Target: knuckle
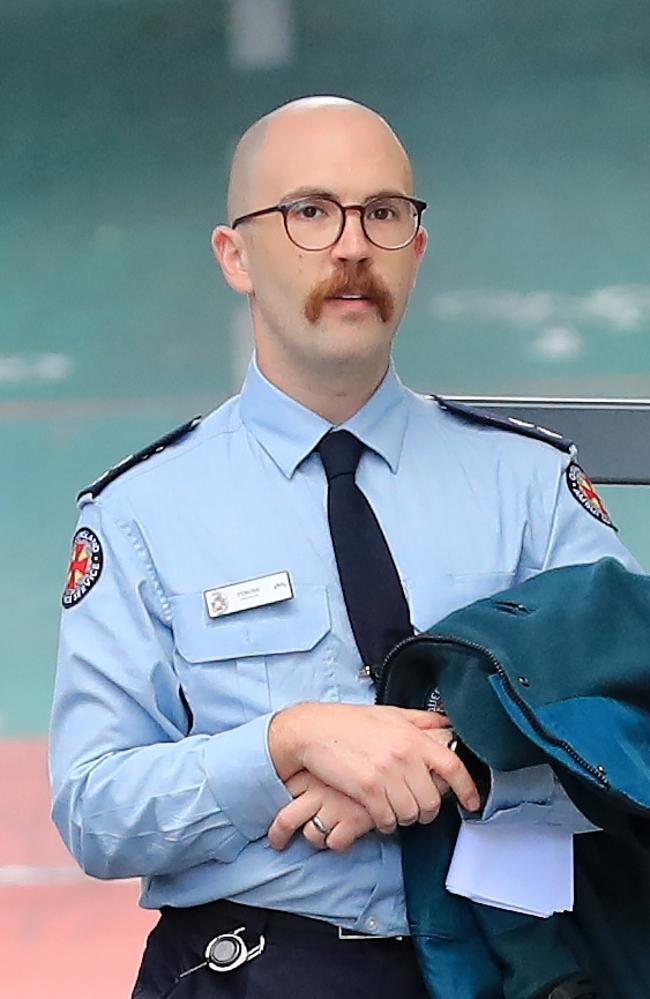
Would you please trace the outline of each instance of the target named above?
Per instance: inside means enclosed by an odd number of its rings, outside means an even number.
[[[441,804],[441,795],[437,794],[436,796],[432,796],[422,807],[421,812],[425,814],[437,814]]]
[[[375,794],[378,788],[379,784],[375,770],[367,770],[359,777],[359,785],[361,790],[365,796],[369,797]]]
[[[439,795],[427,802],[426,806],[421,809],[421,814],[420,821],[429,821],[437,815],[440,809],[442,800],[441,796]]]
[[[396,765],[402,766],[410,760],[411,753],[410,746],[403,742],[400,742],[395,744],[391,747],[390,756],[386,763],[386,764],[390,769]]]
[[[394,813],[388,811],[384,811],[378,816],[377,823],[377,827],[382,833],[391,834],[397,829],[397,819]]]

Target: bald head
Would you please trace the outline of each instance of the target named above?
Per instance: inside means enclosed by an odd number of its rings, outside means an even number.
[[[333,137],[335,130],[347,129],[370,133],[375,140],[385,143],[388,155],[399,158],[403,167],[405,191],[411,194],[413,190],[413,177],[408,155],[394,131],[380,115],[364,105],[346,98],[327,96],[316,96],[292,101],[275,109],[252,124],[242,136],[236,148],[231,166],[227,206],[229,222],[243,214],[267,206],[258,202],[264,188],[269,186],[268,178],[263,175],[273,169],[274,159],[294,155],[300,145],[308,145],[313,142],[314,134],[331,128]]]

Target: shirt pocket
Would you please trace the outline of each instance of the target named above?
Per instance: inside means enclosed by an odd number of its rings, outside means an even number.
[[[507,589],[514,585],[515,571],[502,571],[500,572],[456,574],[451,575],[453,598],[455,603],[454,610]]]
[[[406,580],[406,587],[411,613],[411,620],[417,633],[431,628],[450,613],[477,600],[491,595],[513,585],[515,573],[510,571],[483,573],[452,573],[431,571]]]
[[[203,592],[183,594],[170,598],[173,631],[180,679],[194,716],[193,732],[214,732],[226,730],[273,710],[275,702],[292,699],[288,690],[282,698],[275,689],[286,671],[283,666],[292,661],[297,670],[300,658],[313,649],[331,629],[326,587],[318,585],[297,586],[293,599],[276,604],[250,609],[212,619],[208,616]]]

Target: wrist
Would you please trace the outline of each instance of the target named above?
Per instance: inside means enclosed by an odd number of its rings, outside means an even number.
[[[304,740],[305,725],[300,723],[305,705],[299,704],[281,710],[275,714],[271,720],[268,731],[268,744],[269,752],[277,773],[281,780],[285,782],[303,768]]]

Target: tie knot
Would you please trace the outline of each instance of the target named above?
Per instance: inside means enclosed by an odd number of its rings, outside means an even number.
[[[321,439],[316,448],[320,454],[328,482],[338,476],[355,474],[360,458],[365,446],[360,440],[348,431],[342,430],[328,433]]]

